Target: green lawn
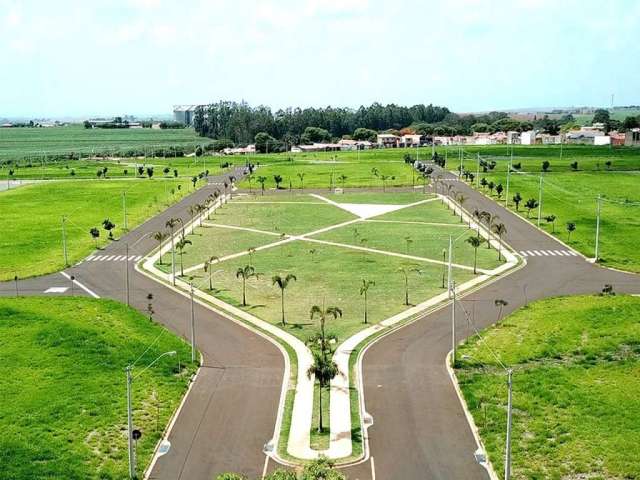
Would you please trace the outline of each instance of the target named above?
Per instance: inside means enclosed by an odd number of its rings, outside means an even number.
[[[565,226],[569,222],[575,223],[576,229],[571,235],[569,244],[589,257],[594,257],[595,253],[596,217],[596,196],[601,193],[605,200],[602,204],[601,216],[600,257],[603,265],[640,272],[640,251],[637,247],[635,239],[640,235],[640,172],[567,172],[543,174],[542,220],[541,227],[552,234],[554,225],[545,221],[545,216],[556,215],[555,235],[567,243],[569,236]],[[515,208],[511,197],[518,191],[523,199],[518,212],[527,219],[527,209],[523,206],[530,197],[538,201],[539,175],[512,174],[510,182],[510,207]],[[502,172],[483,176],[489,181],[506,185],[506,173]],[[531,211],[531,222],[537,222],[537,208]],[[484,192],[490,194],[489,189],[485,187]]]
[[[0,424],[4,433],[0,439],[0,477],[14,480],[42,478],[71,479],[121,479],[127,477],[126,404],[125,366],[134,361],[157,339],[157,343],[139,360],[134,371],[134,376],[163,352],[175,350],[179,355],[165,357],[133,382],[134,426],[142,431],[142,438],[138,442],[139,474],[148,465],[153,450],[169,418],[185,392],[194,367],[184,363],[190,358],[190,349],[184,342],[138,313],[117,302],[79,298],[36,298],[0,299],[0,335],[2,342]]]
[[[329,194],[322,196],[338,203],[356,203],[379,204],[390,204],[405,205],[425,200],[432,197],[432,195],[425,196],[422,192],[390,192],[386,193],[376,192],[372,193],[358,192],[356,193]]]
[[[298,281],[291,282],[285,293],[285,306],[287,322],[286,330],[304,340],[318,330],[317,320],[310,322],[309,311],[313,304],[336,305],[343,309],[343,317],[332,323],[328,329],[336,334],[340,343],[363,327],[363,298],[359,292],[362,279],[372,280],[377,284],[369,290],[369,322],[376,323],[404,310],[404,278],[399,269],[403,267],[409,269],[409,281],[410,303],[416,304],[443,292],[441,286],[442,266],[416,261],[409,261],[395,257],[300,241],[256,252],[253,256],[253,265],[260,277],[247,279],[246,293],[248,305],[245,310],[276,325],[281,321],[280,289],[272,285],[272,275],[294,273]],[[249,255],[217,263],[213,279],[214,295],[233,305],[241,307],[242,293],[242,281],[236,277],[236,271],[250,262]],[[194,271],[196,285],[203,290],[208,291],[208,277],[202,270]],[[455,269],[455,277],[460,283],[474,277],[471,272]],[[419,269],[420,273],[411,270]]]
[[[639,478],[640,472],[640,402],[638,398],[640,385],[640,298],[628,296],[607,297],[597,296],[557,297],[537,302],[518,311],[483,333],[485,344],[474,338],[460,348],[457,374],[465,397],[493,463],[501,477],[505,440],[506,383],[504,371],[497,365],[487,346],[494,350],[508,367],[513,368],[513,411],[512,478],[519,479],[543,478],[548,479],[585,478]]]
[[[73,264],[88,255],[95,247],[89,231],[93,226],[100,229],[100,245],[107,244],[107,232],[102,229],[102,221],[108,217],[116,226],[113,236],[118,237],[123,233],[123,219],[122,192],[126,193],[128,228],[132,228],[168,206],[194,189],[189,181],[146,179],[147,180],[73,181],[49,182],[24,186],[0,193],[0,208],[5,218],[5,229],[0,239],[0,280],[12,279],[16,274],[21,278],[54,272],[64,267],[62,240],[62,215],[66,216],[66,232],[69,263]]]

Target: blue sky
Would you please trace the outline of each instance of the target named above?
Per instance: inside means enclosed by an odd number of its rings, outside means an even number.
[[[407,104],[430,103],[445,105],[458,112],[525,107],[608,105],[613,92],[616,105],[640,104],[640,2],[633,0],[483,0],[414,1],[338,0],[200,0],[24,1],[0,0],[0,116],[62,116],[66,115],[170,113],[173,103],[203,103],[226,99],[269,105],[275,108],[290,106],[355,106],[374,102]]]

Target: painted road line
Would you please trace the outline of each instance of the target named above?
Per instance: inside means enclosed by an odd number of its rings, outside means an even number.
[[[525,257],[528,256],[526,252],[524,251],[520,251],[520,254]]]
[[[573,256],[577,256],[577,253],[576,253],[572,251],[568,251],[569,255]]]
[[[99,256],[94,257],[92,261],[100,261],[106,256],[102,255],[97,255]]]
[[[75,284],[86,292],[91,296],[96,299],[100,298],[99,296],[87,287],[74,278],[73,283]],[[59,273],[69,280],[71,280],[71,278],[65,271]]]
[[[88,257],[87,256],[86,261],[89,261],[93,259],[94,257],[95,259],[95,255],[92,255]],[[79,262],[82,263],[82,262],[83,261]]]
[[[557,250],[554,251],[558,254],[556,255],[563,256],[565,255],[563,251]]]
[[[554,256],[556,256],[556,252],[555,254],[552,250],[549,250],[547,251],[549,255]]]
[[[546,250],[541,250],[541,253],[545,256],[549,256],[549,255]]]

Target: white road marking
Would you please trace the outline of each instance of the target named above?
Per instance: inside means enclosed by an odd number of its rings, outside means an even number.
[[[524,251],[520,251],[520,254],[525,257],[528,256],[526,252]]]
[[[99,296],[87,287],[81,283],[76,279],[75,278],[72,282],[78,286],[94,298],[100,298]],[[69,280],[71,280],[71,277],[65,272],[60,272],[63,276]]]
[[[375,468],[374,458],[372,455],[370,458],[371,470],[372,476],[372,480],[374,480],[376,479]]]
[[[95,259],[95,255],[92,255],[88,257],[87,256],[86,260],[89,261],[93,259],[94,257]]]
[[[92,261],[100,261],[103,256],[102,255],[98,255],[94,257],[93,256]]]
[[[545,256],[549,256],[549,255],[546,250],[541,250],[541,253]]]
[[[67,287],[50,287],[43,292],[46,293],[62,293],[66,292],[69,288]]]

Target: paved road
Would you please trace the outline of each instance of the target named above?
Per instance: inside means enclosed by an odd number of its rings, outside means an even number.
[[[197,347],[203,354],[203,366],[169,438],[172,444],[170,452],[158,460],[151,474],[152,479],[211,480],[216,474],[227,471],[238,471],[250,477],[260,477],[266,459],[262,451],[263,445],[273,436],[282,383],[284,365],[281,353],[275,346],[261,337],[201,306],[196,306]],[[65,270],[98,296],[126,302],[125,278],[127,264],[124,260],[125,244],[134,245],[129,252],[131,258],[146,254],[158,245],[148,233],[165,229],[164,224],[168,218],[179,217],[187,221],[190,217],[187,210],[193,203],[204,200],[217,186],[210,184],[135,229],[100,252],[107,260],[86,261]],[[187,298],[135,271],[131,262],[129,272],[131,306],[146,313],[149,293],[153,294],[154,319],[187,339],[190,334],[190,304]],[[53,295],[71,295],[70,281],[59,273],[19,282],[18,289],[23,294],[42,294],[51,287],[68,290]],[[0,283],[0,294],[14,295],[16,290],[12,282]],[[223,177],[211,177],[210,183],[222,182]],[[86,293],[75,286],[74,294]],[[238,179],[242,172],[233,172]]]
[[[445,358],[451,347],[451,311],[449,306],[387,336],[370,347],[363,359],[363,374],[366,409],[373,417],[375,423],[368,429],[371,453],[374,458],[376,477],[380,479],[463,479],[468,480],[489,478],[484,469],[476,463],[473,455],[476,445],[445,367]],[[612,284],[617,292],[640,293],[640,277],[601,268],[588,263],[582,256],[549,254],[527,255],[525,267],[465,297],[462,302],[466,310],[473,313],[474,323],[479,327],[486,327],[498,320],[494,299],[505,299],[510,303],[503,311],[507,314],[531,301],[551,296],[599,292],[606,283]],[[567,251],[566,247],[517,216],[460,182],[453,181],[454,190],[466,196],[465,208],[471,211],[476,208],[497,214],[507,228],[506,241],[517,251]],[[345,470],[351,480],[372,479],[372,465],[368,462]],[[463,314],[457,308],[456,327],[459,342],[472,333]],[[451,174],[441,173],[447,178],[454,178]]]

